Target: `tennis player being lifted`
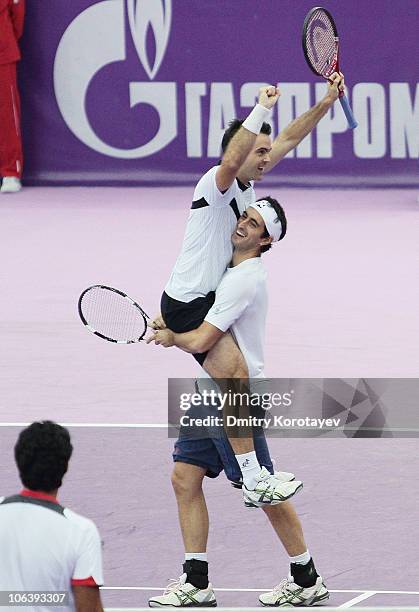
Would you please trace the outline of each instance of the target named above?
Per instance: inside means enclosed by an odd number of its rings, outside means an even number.
[[[157,330],[149,340],[166,347],[175,346],[192,353],[203,344],[212,348],[228,330],[232,331],[246,361],[251,378],[264,376],[264,342],[267,305],[266,272],[260,255],[270,249],[272,243],[281,240],[287,231],[285,213],[274,198],[266,197],[249,205],[239,219],[231,238],[234,248],[231,265],[225,272],[217,289],[215,302],[198,328],[187,333],[175,333],[169,329]],[[215,477],[224,469],[228,478],[234,482],[241,477],[231,448],[225,437],[195,440],[180,437],[176,444],[174,455],[175,463],[173,482],[179,509],[179,518],[186,552],[183,576],[162,595],[149,599],[150,607],[183,606],[216,606],[216,601],[212,587],[208,580],[207,546],[208,528],[208,515],[202,485],[205,475]],[[260,602],[267,606],[300,606],[315,605],[328,599],[329,595],[326,587],[317,572],[305,542],[300,522],[290,502],[286,501],[277,505],[267,505],[262,502],[254,504],[263,508],[290,558],[290,576],[271,591],[260,596]],[[255,447],[267,475],[272,466],[264,433],[254,437]]]
[[[225,132],[222,142],[223,157],[220,164],[213,167],[201,178],[196,187],[181,251],[163,294],[161,302],[161,313],[165,324],[176,333],[187,332],[200,326],[214,301],[215,291],[232,256],[231,236],[237,220],[249,204],[256,200],[252,182],[262,180],[264,174],[269,171],[307,136],[331,107],[344,87],[343,75],[335,72],[331,77],[325,97],[314,106],[284,129],[272,143],[270,136],[271,128],[267,121],[280,95],[278,88],[270,85],[259,89],[259,102],[244,121],[234,120]],[[292,496],[300,488],[301,482],[292,484],[266,474],[262,469],[254,449],[252,434],[247,437],[228,437],[241,470],[244,484],[243,493],[245,500],[252,502],[263,493],[266,500],[276,503]],[[231,335],[225,332],[213,346],[204,338],[195,346],[193,353],[195,358],[212,378],[244,380],[248,378],[248,368],[239,348]],[[160,325],[156,318],[156,328]]]

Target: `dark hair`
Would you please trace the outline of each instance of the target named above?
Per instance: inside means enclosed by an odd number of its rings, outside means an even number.
[[[229,143],[233,137],[239,129],[244,121],[244,119],[235,119],[230,122],[228,128],[225,130],[222,141],[221,146],[223,154],[225,152]],[[271,135],[271,125],[265,122],[262,125],[260,132],[267,135]]]
[[[281,222],[282,231],[279,240],[281,240],[285,237],[287,230],[287,221],[284,210],[277,200],[269,196],[266,196],[257,200],[257,201],[266,200],[274,209],[277,214],[277,218],[274,222]],[[271,249],[272,244],[268,244],[260,247],[261,253],[263,253]],[[261,238],[266,238],[271,236],[265,226],[265,230]]]
[[[73,448],[71,444],[69,433],[67,429],[51,421],[34,422],[20,433],[14,450],[16,463],[18,467],[20,477],[23,484],[26,488],[36,491],[53,491],[61,486],[63,477],[66,472]]]

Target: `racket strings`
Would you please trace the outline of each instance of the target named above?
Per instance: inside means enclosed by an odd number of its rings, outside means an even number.
[[[98,287],[94,287],[88,291],[83,297],[81,305],[83,314],[90,328],[95,331],[105,336],[118,342],[128,342],[137,340],[143,337],[146,331],[146,322],[142,313],[129,299],[114,291]]]
[[[319,10],[314,12],[307,26],[306,33],[306,47],[309,60],[316,72],[324,76],[329,76],[331,66],[336,60],[336,45],[334,28],[327,15],[324,11]]]

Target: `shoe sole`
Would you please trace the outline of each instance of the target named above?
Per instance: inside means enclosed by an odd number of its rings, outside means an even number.
[[[330,598],[330,594],[327,590],[323,595],[315,597],[312,602],[309,603],[306,601],[299,604],[288,604],[286,603],[282,605],[274,604],[269,604],[262,602],[259,598],[259,603],[264,607],[308,607],[319,606]]]
[[[217,603],[216,600],[214,600],[210,602],[196,603],[192,603],[185,605],[177,605],[179,606],[168,604],[163,604],[153,601],[149,602],[149,607],[152,608],[179,608],[188,607],[192,608],[205,607],[205,608],[212,607],[217,607]]]
[[[286,497],[280,500],[270,501],[253,502],[250,500],[245,500],[244,505],[249,508],[258,508],[266,506],[270,506],[277,505],[286,501],[290,499],[303,488],[303,483],[301,483],[301,484],[293,493]]]

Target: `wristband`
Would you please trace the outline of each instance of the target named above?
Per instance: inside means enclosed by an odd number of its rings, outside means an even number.
[[[257,135],[259,134],[263,123],[270,117],[270,110],[260,104],[256,104],[256,105],[242,124],[242,127],[253,133]]]

